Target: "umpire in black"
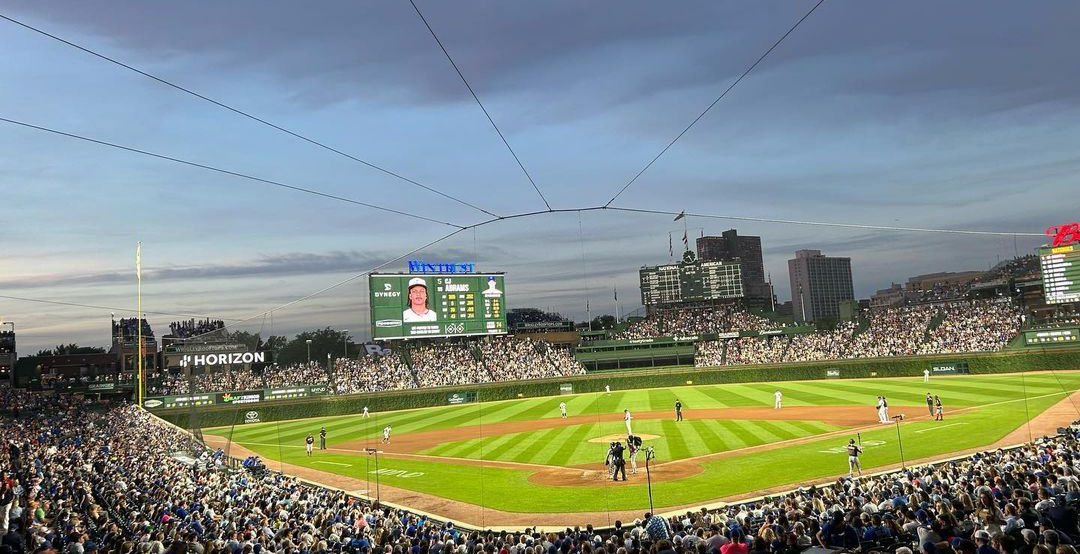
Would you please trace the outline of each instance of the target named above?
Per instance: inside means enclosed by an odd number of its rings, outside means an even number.
[[[326,450],[326,440],[327,432],[325,428],[326,427],[322,427],[319,434],[320,439],[320,445],[319,450]]]
[[[608,461],[612,467],[612,477],[613,481],[619,481],[618,477],[621,472],[623,482],[627,480],[625,468],[624,448],[621,442],[612,442],[608,455]]]

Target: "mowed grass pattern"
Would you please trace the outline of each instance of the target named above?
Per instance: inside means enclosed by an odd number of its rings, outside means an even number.
[[[608,450],[608,443],[590,442],[590,439],[625,433],[624,425],[591,423],[464,440],[445,443],[421,452],[426,455],[559,466],[577,466],[602,462]],[[678,423],[668,419],[660,420],[635,420],[633,427],[635,434],[654,435],[659,439],[645,441],[645,446],[652,446],[660,459],[675,460],[798,438],[838,430],[839,428],[819,422],[805,421],[686,420]]]
[[[742,385],[736,386],[737,398],[770,398],[777,385],[796,402],[812,396],[837,404],[849,392],[863,404],[865,389],[884,390],[901,412],[925,410],[923,400],[927,390],[941,394],[946,403],[946,422],[906,421],[901,427],[907,461],[992,444],[1080,387],[1080,373],[1028,374],[1022,381],[1018,376],[966,377],[933,380],[928,387],[919,380],[878,380]],[[527,480],[534,470],[458,464],[451,461],[383,458],[380,468],[409,472],[410,477],[382,475],[382,484],[430,494],[510,512],[601,512],[648,505],[648,492],[641,475],[617,487],[606,481],[598,487],[559,487],[538,485]],[[850,435],[845,434],[764,452],[743,453],[702,462],[703,472],[681,480],[653,482],[653,495],[658,509],[695,503],[828,477],[846,472],[846,456],[841,449]],[[372,457],[329,451],[306,458],[301,440],[285,443],[245,443],[273,465],[276,460],[355,477],[374,489]],[[867,446],[863,464],[866,470],[899,462],[895,425],[872,425],[860,433]],[[511,403],[514,413],[549,413],[559,400],[550,398]],[[705,441],[744,440],[736,431],[729,433],[691,419],[688,426],[700,430]],[[687,399],[699,393],[728,398],[726,387],[704,387],[700,390],[680,389],[663,391]],[[475,413],[480,406],[418,411],[447,421],[458,418],[444,413]],[[597,431],[586,424],[548,436],[552,442]],[[592,406],[581,398],[603,405],[606,395],[589,395],[568,400],[570,405]],[[320,420],[261,425],[285,429],[296,423],[316,430]],[[558,448],[545,449],[550,464],[570,455]],[[392,414],[400,421],[413,420],[403,425],[418,425],[415,413]],[[964,405],[986,407],[955,415],[949,410]],[[638,391],[647,402],[657,402],[655,391]],[[515,456],[517,445],[505,446],[501,456]],[[633,401],[632,392],[618,398],[619,403]],[[457,442],[462,452],[470,448],[469,441]],[[905,397],[910,406],[902,407],[895,397]],[[343,425],[349,418],[325,420]],[[957,402],[950,402],[947,390],[957,395]],[[989,391],[984,398],[975,395],[982,389]],[[486,409],[484,413],[511,413]],[[669,461],[658,457],[657,464]]]

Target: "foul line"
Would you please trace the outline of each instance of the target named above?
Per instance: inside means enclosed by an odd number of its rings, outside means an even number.
[[[946,428],[961,425],[967,425],[967,422],[958,422],[941,426],[937,426],[920,430],[914,432],[916,433],[923,433],[927,432]]]

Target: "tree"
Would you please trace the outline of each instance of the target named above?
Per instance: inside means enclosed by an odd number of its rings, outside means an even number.
[[[343,356],[345,347],[344,343],[345,337],[343,332],[328,327],[318,331],[300,333],[275,353],[276,362],[282,366],[299,363],[305,363],[308,359],[308,349],[307,340],[311,340],[310,351],[310,360],[325,365],[328,353],[332,361]],[[271,337],[275,339],[279,337]]]
[[[57,346],[52,349],[44,350],[39,350],[36,356],[59,356],[85,354],[99,354],[106,353],[106,349],[99,347],[81,347],[74,343],[65,345],[63,344]]]
[[[614,316],[604,314],[606,315],[599,316],[593,319],[590,325],[592,330],[609,330],[614,328],[617,322]]]

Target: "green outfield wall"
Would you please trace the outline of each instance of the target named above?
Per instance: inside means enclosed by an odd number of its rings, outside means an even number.
[[[608,385],[617,390],[731,383],[850,378],[921,376],[924,369],[941,368],[963,363],[971,374],[986,374],[1031,371],[1080,369],[1080,348],[1055,347],[991,353],[867,359],[708,368],[677,367],[664,369],[599,371],[576,377],[350,395],[272,401],[240,406],[218,405],[156,410],[155,414],[183,428],[211,427],[360,413],[366,405],[372,413],[444,405],[463,402],[485,402],[530,397],[555,396],[569,392],[567,385],[576,393],[600,392]]]

